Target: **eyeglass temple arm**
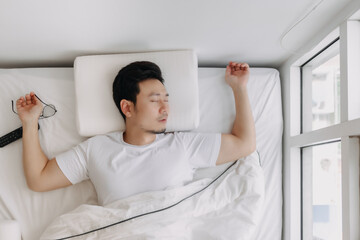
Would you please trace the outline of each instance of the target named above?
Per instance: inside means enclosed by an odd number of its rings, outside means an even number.
[[[49,105],[44,102],[35,94],[36,98],[41,101],[44,105]]]
[[[14,106],[14,102],[15,101],[11,100],[12,104],[12,110],[15,114],[19,114],[16,112],[15,113]]]

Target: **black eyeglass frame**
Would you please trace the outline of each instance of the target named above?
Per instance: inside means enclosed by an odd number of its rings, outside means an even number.
[[[43,108],[42,113],[39,117],[39,119],[42,119],[51,117],[55,115],[57,111],[57,110],[54,105],[50,104],[48,104],[43,101],[35,94],[35,96],[39,101],[45,105]],[[44,116],[44,111],[45,107],[49,107],[53,109],[54,110],[54,114],[53,114],[49,116]],[[15,101],[11,100],[12,104],[12,110],[15,114],[19,115],[17,114],[19,113],[15,112],[14,107],[14,102]]]

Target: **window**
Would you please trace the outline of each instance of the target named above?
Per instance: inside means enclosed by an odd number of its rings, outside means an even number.
[[[302,94],[302,128],[303,132],[308,132],[340,123],[340,69],[339,38],[337,39],[318,53],[311,59],[301,66]]]
[[[341,141],[329,143],[329,139],[325,143],[301,147],[301,209],[302,239],[321,239],[334,240],[342,239],[342,207],[341,200],[342,196],[341,187]],[[301,117],[302,121],[301,132],[309,132],[334,125],[340,123],[340,84],[341,80],[340,65],[340,38],[338,37],[300,66],[302,96]]]
[[[360,32],[360,9],[355,18],[344,20],[338,27],[309,51],[300,56],[295,56],[287,61],[281,68],[285,118],[284,139],[284,183],[284,239],[307,240],[360,239],[360,143]]]
[[[341,142],[336,142],[306,147],[302,148],[302,203],[302,213],[303,239],[318,239],[337,240],[342,239],[342,221],[341,166]]]

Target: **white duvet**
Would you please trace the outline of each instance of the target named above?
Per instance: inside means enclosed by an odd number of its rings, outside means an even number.
[[[198,239],[251,239],[262,214],[262,205],[264,197],[264,177],[257,152],[232,164],[214,179],[208,178],[201,179],[187,185],[161,191],[143,193],[115,202],[103,207],[94,205],[82,205],[74,210],[55,219],[42,235],[41,239]]]

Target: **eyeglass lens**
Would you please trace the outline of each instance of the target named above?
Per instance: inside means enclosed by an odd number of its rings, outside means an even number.
[[[55,107],[52,105],[46,105],[45,107],[44,105],[43,111],[42,113],[43,117],[49,117],[53,116],[56,112]]]

